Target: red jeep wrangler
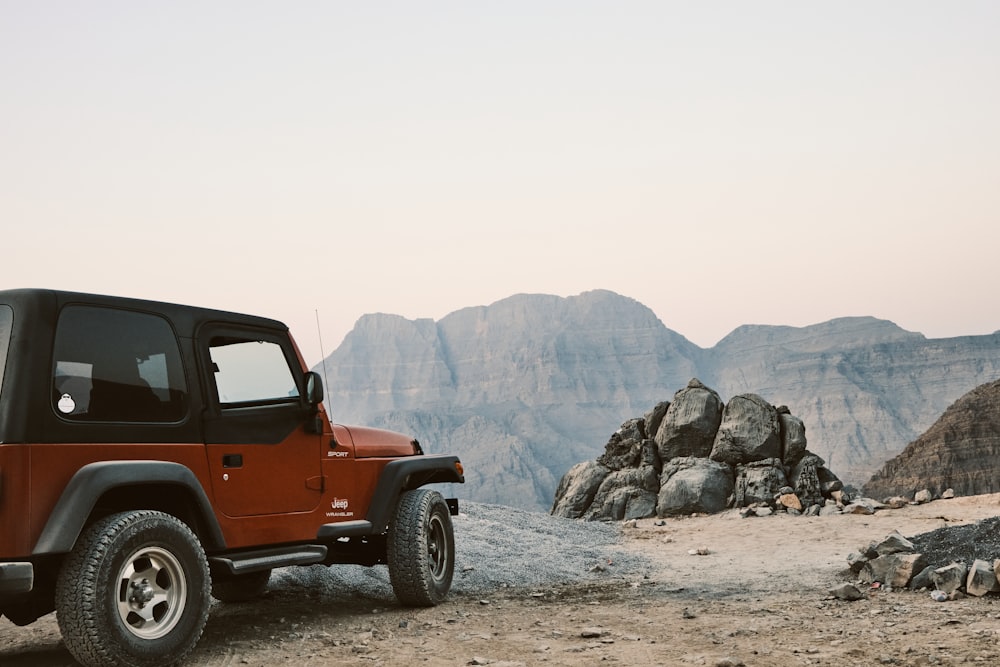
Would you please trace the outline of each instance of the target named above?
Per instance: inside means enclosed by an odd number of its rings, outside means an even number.
[[[55,609],[66,647],[84,665],[169,665],[182,659],[197,643],[207,619],[210,594],[221,601],[245,600],[264,592],[272,567],[319,564],[387,564],[394,593],[404,605],[432,606],[449,592],[454,568],[453,516],[458,504],[424,485],[465,482],[457,456],[424,454],[417,440],[390,432],[330,424],[324,409],[321,377],[308,371],[286,325],[270,319],[174,304],[46,290],[0,290],[0,613],[22,626]]]

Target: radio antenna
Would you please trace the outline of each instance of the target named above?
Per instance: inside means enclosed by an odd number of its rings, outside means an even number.
[[[318,337],[322,360],[324,385],[324,395],[326,395],[328,390],[329,384],[326,357],[323,345],[320,322],[318,313],[318,309],[316,309],[315,314],[317,326]],[[328,406],[328,413],[332,406]]]

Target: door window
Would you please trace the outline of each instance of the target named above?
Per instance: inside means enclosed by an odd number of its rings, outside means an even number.
[[[218,337],[211,340],[209,345],[219,403],[223,406],[256,405],[298,401],[299,393],[293,374],[280,345],[275,342]]]

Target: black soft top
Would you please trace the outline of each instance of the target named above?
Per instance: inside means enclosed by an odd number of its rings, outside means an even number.
[[[289,328],[279,321],[261,317],[205,308],[130,298],[44,289],[0,290],[0,355],[7,346],[6,358],[0,358],[0,443],[25,442],[54,442],[79,441],[85,431],[90,433],[88,442],[199,442],[201,437],[199,420],[188,418],[181,423],[152,426],[140,424],[107,425],[96,422],[92,424],[66,424],[57,419],[51,408],[52,345],[59,316],[64,307],[71,305],[107,307],[151,314],[166,318],[177,337],[181,355],[188,370],[196,368],[194,342],[202,325],[235,325],[286,336]],[[194,406],[202,404],[202,391],[196,376],[191,375],[188,386]]]
[[[132,298],[36,288],[0,290],[0,304],[8,304],[14,309],[16,318],[26,317],[40,326],[54,326],[55,318],[60,310],[67,304],[81,304],[103,306],[160,314],[170,320],[179,336],[191,337],[198,326],[205,322],[229,322],[285,331],[289,328],[282,322],[269,318],[199,307]]]

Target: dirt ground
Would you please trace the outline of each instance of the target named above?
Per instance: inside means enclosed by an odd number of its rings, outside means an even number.
[[[1000,664],[1000,595],[936,602],[925,592],[872,590],[866,599],[850,603],[831,598],[828,587],[846,580],[846,556],[856,548],[896,530],[907,536],[1000,515],[1000,494],[938,501],[864,516],[738,518],[733,514],[642,522],[622,529],[627,547],[650,557],[649,572],[622,578],[608,562],[601,582],[525,590],[503,589],[486,596],[453,595],[444,605],[430,609],[404,609],[389,598],[375,599],[278,582],[261,601],[213,607],[203,639],[185,664],[194,667],[294,665],[549,665],[637,664],[733,666],[810,665],[899,665]],[[60,642],[54,614],[22,629],[0,620],[0,667],[55,667],[75,664]]]

